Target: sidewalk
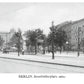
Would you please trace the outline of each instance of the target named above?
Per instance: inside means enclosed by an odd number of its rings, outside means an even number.
[[[82,54],[78,57],[77,58],[77,53],[60,53],[62,54],[58,53],[55,54],[55,58],[53,61],[52,56],[51,52],[50,54],[41,55],[43,54],[31,55],[22,55],[18,56],[17,53],[13,53],[5,54],[0,53],[0,57],[14,58],[19,59],[30,60],[42,62],[52,63],[56,64],[55,63],[67,65],[79,66],[84,67],[84,54]]]

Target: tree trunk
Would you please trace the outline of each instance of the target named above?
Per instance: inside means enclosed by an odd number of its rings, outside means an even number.
[[[20,46],[18,46],[18,56],[20,56]]]
[[[18,56],[20,56],[19,49],[18,51]]]
[[[49,50],[49,46],[48,44],[48,48],[47,52],[50,53]]]
[[[52,59],[54,59],[54,42],[52,40]]]
[[[45,54],[45,47],[43,50],[43,54]]]
[[[37,45],[35,45],[35,56],[37,53]]]
[[[43,45],[43,54],[45,54],[45,45]]]
[[[60,55],[62,51],[62,47],[60,45]]]

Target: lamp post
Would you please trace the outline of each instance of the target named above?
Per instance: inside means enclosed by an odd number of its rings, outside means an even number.
[[[67,52],[68,54],[69,43],[70,42],[66,41],[67,48]]]
[[[51,26],[52,32],[52,59],[54,59],[54,21],[52,21],[52,28]]]

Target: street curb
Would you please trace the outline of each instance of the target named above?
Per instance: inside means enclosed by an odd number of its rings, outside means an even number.
[[[42,61],[32,60],[24,59],[16,58],[4,57],[0,57],[0,58],[7,59],[17,60],[24,61],[35,62],[47,64],[57,65],[64,66],[76,67],[80,68],[84,68],[84,66],[72,65],[68,64],[58,63],[48,62]]]

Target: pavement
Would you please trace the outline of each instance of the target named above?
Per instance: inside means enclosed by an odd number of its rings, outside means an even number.
[[[62,52],[61,55],[58,51],[56,54],[55,52],[55,59],[52,59],[52,54],[50,53],[48,53],[44,55],[40,54],[34,55],[22,55],[18,56],[17,53],[12,53],[6,54],[0,53],[0,58],[10,59],[17,60],[28,61],[33,62],[37,62],[51,64],[61,65],[68,66],[77,67],[84,68],[84,55],[82,52],[79,57],[78,57],[76,52],[72,52],[68,53],[66,52]]]

